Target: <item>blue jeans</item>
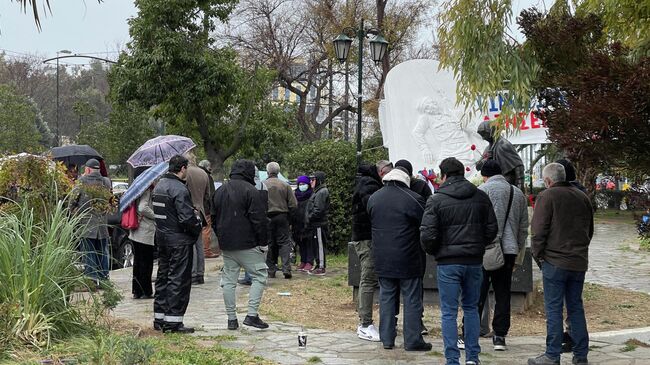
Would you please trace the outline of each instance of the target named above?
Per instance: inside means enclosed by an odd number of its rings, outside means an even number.
[[[412,349],[423,345],[424,341],[421,334],[421,319],[423,311],[422,296],[422,277],[403,279],[380,277],[378,278],[380,289],[379,294],[380,310],[379,308],[380,319],[379,328],[380,338],[384,346],[395,346],[397,316],[399,309],[399,305],[400,293],[403,298],[403,323],[404,349]]]
[[[587,358],[589,341],[582,297],[585,276],[585,272],[579,271],[572,271],[559,268],[545,261],[542,267],[544,294],[544,303],[547,321],[546,355],[555,360],[560,359],[563,336],[563,306],[566,301],[568,319],[570,326],[570,335],[574,342],[573,353],[576,358]]]
[[[81,244],[83,252],[84,272],[85,275],[94,279],[108,279],[109,265],[110,264],[108,248],[108,239],[100,239],[82,238]]]
[[[442,329],[445,356],[448,365],[459,365],[460,352],[457,346],[458,333],[457,326],[457,318],[459,303],[459,297],[461,297],[464,316],[464,322],[466,361],[478,361],[480,351],[479,340],[480,323],[478,311],[478,305],[483,273],[483,268],[481,264],[474,265],[437,265],[437,277],[441,311]]]

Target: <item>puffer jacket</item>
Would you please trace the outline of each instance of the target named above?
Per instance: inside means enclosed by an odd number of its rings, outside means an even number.
[[[267,239],[268,221],[265,204],[260,193],[255,186],[255,167],[253,162],[249,160],[236,160],[231,169],[230,179],[215,191],[212,203],[212,222],[213,228],[217,235],[221,249],[225,251],[231,251],[244,250],[267,245]]]
[[[174,246],[191,245],[195,243],[201,231],[202,226],[200,217],[194,209],[190,193],[182,180],[172,173],[166,173],[154,189],[152,199],[156,225],[156,232],[155,236],[156,244],[160,246]]]
[[[318,171],[314,173],[316,180],[316,185],[314,188],[314,192],[308,201],[305,214],[308,227],[309,228],[323,227],[328,225],[328,215],[330,203],[329,191],[325,183],[325,173]]]
[[[358,167],[357,182],[352,195],[352,241],[370,240],[372,238],[371,223],[367,210],[368,201],[373,193],[383,188],[375,166],[363,164]]]
[[[427,202],[420,230],[422,246],[427,253],[434,255],[439,265],[450,264],[481,264],[486,246],[492,242],[498,233],[497,222],[493,207],[486,193],[477,189],[474,185],[461,176],[451,176],[443,183],[437,192]]]

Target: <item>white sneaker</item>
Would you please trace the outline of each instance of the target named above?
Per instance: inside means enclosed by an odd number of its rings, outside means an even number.
[[[459,336],[457,340],[457,345],[458,349],[463,350],[465,349],[465,344],[463,338],[462,338]]]
[[[375,326],[371,324],[370,326],[364,327],[360,325],[357,330],[358,337],[362,339],[374,342],[378,342],[380,341],[380,337],[378,332]]]

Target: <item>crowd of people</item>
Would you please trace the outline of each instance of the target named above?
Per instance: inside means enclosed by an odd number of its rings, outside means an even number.
[[[479,165],[483,183],[477,187],[465,178],[466,167],[454,157],[443,159],[439,167],[442,184],[434,192],[426,182],[415,176],[411,164],[405,160],[359,165],[352,197],[352,244],[359,258],[361,270],[358,301],[359,324],[356,334],[363,340],[381,342],[385,350],[394,349],[397,332],[397,315],[402,312],[405,351],[429,351],[433,346],[423,339],[429,333],[423,322],[423,285],[427,254],[435,257],[445,357],[449,365],[460,364],[461,350],[465,352],[465,365],[479,364],[480,315],[483,311],[490,287],[494,289],[495,307],[492,323],[494,351],[504,351],[510,326],[510,295],[513,270],[523,262],[529,227],[527,201],[519,186],[519,174],[512,168],[506,177],[497,158],[488,158]],[[256,167],[251,160],[238,160],[233,163],[228,180],[215,190],[207,160],[196,164],[194,155],[172,156],[166,174],[140,197],[136,203],[140,225],[128,235],[136,247],[133,277],[133,297],[137,299],[154,298],[154,328],[166,332],[192,333],[194,329],[183,324],[192,285],[204,284],[204,257],[224,257],[220,282],[230,330],[239,329],[235,291],[237,283],[250,285],[248,308],[243,324],[260,329],[268,328],[258,311],[267,280],[281,270],[285,279],[291,279],[294,242],[300,255],[298,270],[314,275],[325,275],[328,232],[329,192],[322,171],[298,177],[296,190],[279,178],[280,166],[275,161],[267,164],[268,179],[261,181]],[[575,171],[568,160],[548,164],[542,171],[546,189],[538,195],[530,227],[532,256],[542,270],[547,321],[547,347],[543,354],[528,361],[529,365],[559,364],[563,346],[574,353],[573,364],[587,364],[588,338],[582,296],[590,240],[593,234],[593,211],[589,199],[575,182]],[[107,237],[101,217],[91,217],[94,221],[82,236],[85,251],[101,253]],[[87,256],[87,274],[99,278],[108,277],[100,254]],[[108,184],[98,173],[96,161],[89,160],[80,184]],[[151,283],[154,242],[158,251],[158,268],[154,294]],[[379,327],[373,321],[374,292],[379,289]],[[213,253],[210,242],[211,230],[216,233],[219,249]],[[566,306],[569,332],[564,334],[563,310]],[[463,312],[460,334],[457,322],[459,306]],[[242,268],[246,276],[239,280]],[[75,204],[84,205],[83,198]]]

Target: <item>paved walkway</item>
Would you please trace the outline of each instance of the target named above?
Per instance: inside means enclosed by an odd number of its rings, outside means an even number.
[[[185,320],[186,325],[197,327],[196,336],[235,335],[235,339],[223,344],[228,347],[238,348],[281,364],[307,364],[311,358],[317,357],[324,364],[444,364],[441,338],[426,338],[434,344],[433,351],[425,353],[404,352],[400,334],[397,339],[397,348],[393,350],[384,350],[379,343],[372,343],[358,339],[355,333],[308,329],[308,345],[306,350],[298,350],[297,345],[297,336],[300,326],[283,323],[272,323],[268,330],[263,331],[241,328],[235,332],[226,330],[227,319],[219,285],[219,274],[215,268],[221,264],[221,259],[209,259],[206,264],[208,270],[205,285],[193,286],[190,303]],[[592,334],[590,360],[592,364],[614,365],[635,364],[650,364],[650,349],[640,347],[633,351],[620,352],[626,339],[633,338],[650,343],[650,328],[636,330],[596,334]],[[544,348],[544,337],[514,337],[508,339],[509,350],[505,352],[493,352],[490,340],[480,340],[483,351],[481,358],[484,364],[526,364],[526,359],[542,352]],[[114,310],[117,317],[131,320],[145,327],[151,326],[153,317],[151,300],[132,300],[130,296],[131,269],[124,269],[110,273],[112,280],[119,286],[126,299]],[[240,299],[238,303],[239,309],[244,311],[248,287],[238,288]],[[570,364],[571,356],[564,356],[562,364]],[[239,314],[240,324],[245,316],[245,312]]]

